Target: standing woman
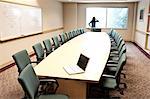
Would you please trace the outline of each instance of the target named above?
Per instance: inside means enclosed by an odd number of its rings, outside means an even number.
[[[96,24],[96,22],[100,22],[97,20],[95,19],[97,18],[93,17],[89,24],[90,27],[95,28]]]

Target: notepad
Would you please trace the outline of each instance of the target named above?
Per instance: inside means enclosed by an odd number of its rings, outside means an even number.
[[[71,75],[72,74],[77,74],[84,73],[89,60],[89,58],[82,54],[80,54],[80,56],[76,65],[72,66],[67,66],[63,67],[66,72]]]

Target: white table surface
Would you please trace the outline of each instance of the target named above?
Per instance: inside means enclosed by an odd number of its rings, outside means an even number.
[[[80,35],[67,42],[53,52],[49,55],[34,68],[37,75],[42,76],[47,76],[66,79],[71,79],[87,81],[99,81],[100,78],[104,69],[106,63],[109,56],[111,44],[110,41],[110,39],[107,33],[103,32],[87,32],[85,33]],[[64,66],[75,65],[76,65],[79,57],[81,53],[90,58],[86,68],[85,72],[81,74],[69,75],[63,68]]]

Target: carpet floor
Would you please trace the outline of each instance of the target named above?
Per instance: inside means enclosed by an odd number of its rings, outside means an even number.
[[[127,89],[124,90],[124,95],[119,95],[121,94],[117,91],[112,91],[109,93],[113,96],[120,96],[121,98],[122,99],[150,99],[150,59],[147,58],[144,54],[139,51],[137,47],[131,43],[129,42],[126,43],[127,49],[127,61],[123,71],[126,75],[126,78],[122,78],[121,81],[126,83],[127,85]],[[14,66],[10,68],[1,73],[0,74],[0,99],[21,99],[23,96],[23,91],[17,80],[18,74],[17,68],[18,67]]]

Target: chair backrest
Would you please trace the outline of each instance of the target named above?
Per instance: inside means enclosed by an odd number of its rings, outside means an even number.
[[[46,53],[48,53],[48,54],[52,52],[52,46],[50,40],[51,39],[47,39],[43,41],[44,47],[45,45]]]
[[[72,39],[73,37],[72,32],[67,33],[69,34],[69,38]]]
[[[38,43],[32,46],[36,55],[37,61],[39,61],[39,62],[43,60],[44,58],[44,50],[41,44],[42,43]]]
[[[77,29],[76,31],[77,37],[80,33],[80,29]]]
[[[83,33],[82,29],[80,27],[79,31],[79,35]]]
[[[76,33],[74,29],[71,33],[72,33],[72,34],[73,39],[76,35]]]
[[[117,42],[117,47],[118,49],[123,39],[121,36],[117,41],[116,44]]]
[[[120,52],[122,48],[125,44],[125,43],[123,39],[120,43],[119,47],[118,48],[119,53]]]
[[[56,36],[52,37],[52,38],[54,46],[54,49],[58,49],[56,48],[60,47],[60,43],[57,36]]]
[[[69,34],[67,33],[65,33],[67,41],[70,39],[69,36]]]
[[[82,33],[85,33],[85,31],[82,27]]]
[[[116,33],[116,32],[117,31],[113,30],[110,36],[113,38],[115,37]]]
[[[18,52],[13,55],[12,56],[18,68],[18,72],[21,73],[24,68],[29,64],[31,63],[30,57],[29,56],[26,50],[21,50],[23,51]]]
[[[34,70],[31,64],[28,64],[20,74],[18,78],[18,80],[22,87],[25,92],[26,94],[27,92],[27,97],[30,99],[35,99],[35,98],[37,94],[40,82],[37,76],[36,75]]]
[[[64,44],[67,40],[67,38],[66,38],[64,33],[63,32],[60,36],[62,44]]]
[[[116,73],[115,74],[116,80],[117,78],[117,83],[121,82],[120,81],[120,74],[122,69],[126,62],[126,54],[124,52],[119,60]]]
[[[113,31],[113,29],[110,29],[107,34],[108,34],[110,37]]]
[[[117,40],[122,36],[118,33],[117,32],[114,38],[115,42],[117,42]]]
[[[115,40],[116,43],[118,43],[121,38],[122,38],[120,34],[119,34]]]
[[[124,44],[123,47],[122,47],[120,52],[119,53],[119,59],[121,57],[123,53],[126,53],[126,48]]]

